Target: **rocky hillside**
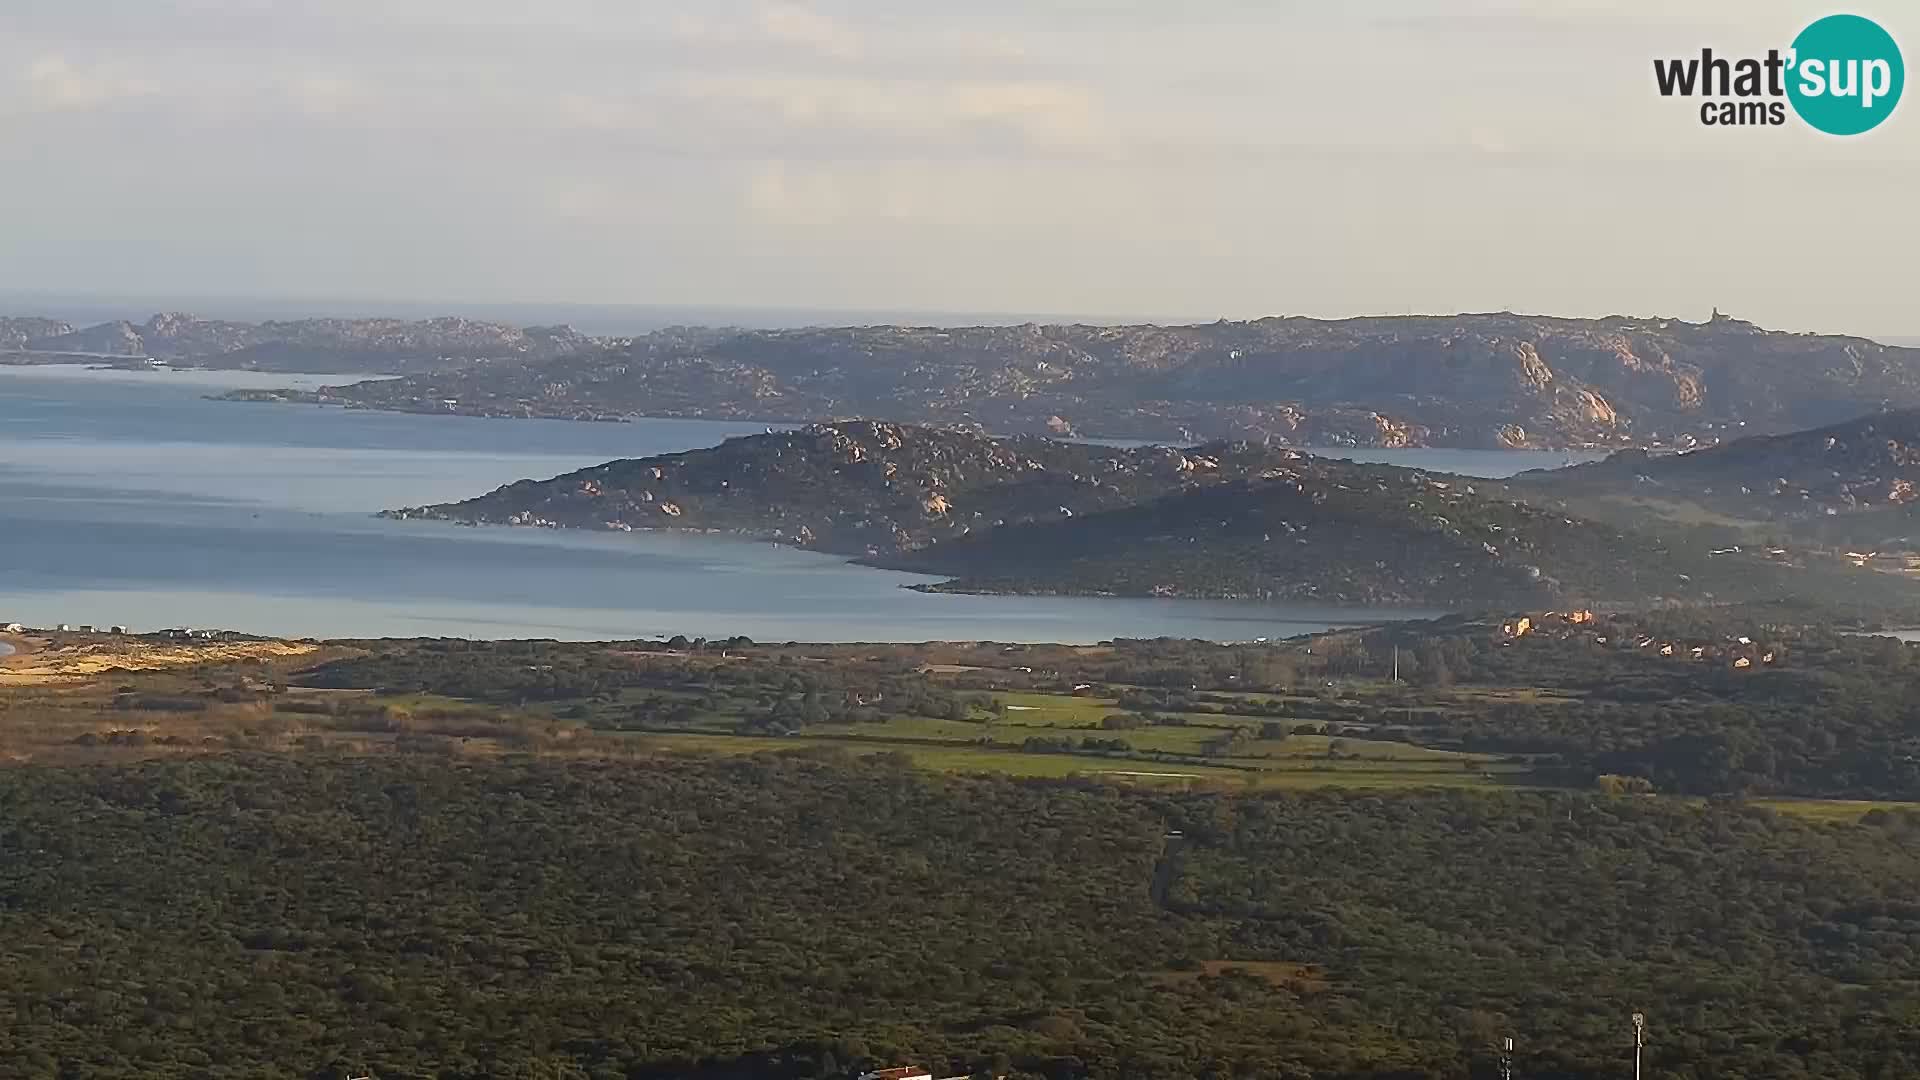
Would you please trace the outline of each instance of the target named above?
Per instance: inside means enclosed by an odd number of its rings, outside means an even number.
[[[1002,440],[916,425],[846,422],[732,440],[716,448],[609,463],[544,481],[524,480],[468,502],[392,511],[387,516],[540,527],[712,530],[860,556],[876,565],[958,578],[941,588],[970,591],[1200,596],[1461,608],[1580,603],[1702,602],[1788,595],[1805,580],[1804,571],[1743,556],[1718,557],[1500,497],[1478,481],[1383,466],[1361,466],[1243,442],[1185,448],[1112,448],[1025,437]]]
[[[1602,461],[1547,473],[1525,473],[1511,480],[1512,491],[1535,500],[1550,499],[1586,512],[1628,521],[1635,514],[1681,522],[1715,521],[1759,535],[1913,547],[1920,534],[1920,409],[1875,414],[1839,424],[1782,435],[1754,436],[1683,454],[1655,454],[1625,450]]]
[[[448,317],[421,321],[325,318],[253,323],[212,320],[179,313],[161,313],[140,324],[120,320],[82,328],[47,319],[0,319],[0,348],[18,351],[14,362],[54,359],[51,354],[87,354],[114,357],[150,357],[194,366],[304,372],[408,372],[491,359],[551,359],[604,343],[565,327],[521,328],[495,323]]]
[[[613,529],[713,530],[851,555],[885,554],[1012,522],[1056,519],[1124,506],[1180,489],[1242,479],[1306,459],[1297,451],[1239,443],[1193,448],[1115,448],[1028,437],[997,440],[967,431],[852,420],[729,440],[718,447],[604,464],[547,480],[524,480],[467,502],[391,511],[390,516],[423,517],[474,523]]]
[[[25,348],[29,342],[61,336],[73,332],[73,327],[69,324],[58,320],[34,317],[0,317],[0,350],[15,350]]]
[[[1503,314],[1322,320],[1281,318],[1187,326],[868,327],[740,332],[664,332],[527,365],[448,369],[397,381],[338,388],[302,398],[392,409],[506,415],[676,415],[806,421],[876,415],[899,421],[979,424],[995,431],[1199,441],[1227,438],[1305,445],[1509,447],[1690,446],[1754,431],[1783,431],[1836,421],[1893,403],[1920,406],[1920,349],[1891,348],[1862,339],[1769,332],[1723,315],[1703,324],[1653,318],[1563,319]]]

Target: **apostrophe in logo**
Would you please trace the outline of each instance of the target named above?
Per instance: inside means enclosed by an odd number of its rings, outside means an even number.
[[[1896,109],[1904,87],[1904,63],[1898,46],[1890,34],[1874,21],[1857,15],[1839,14],[1821,18],[1804,29],[1787,50],[1769,49],[1764,57],[1734,58],[1716,55],[1712,48],[1703,48],[1698,57],[1654,61],[1657,88],[1663,97],[1703,97],[1698,113],[1701,124],[1712,127],[1785,125],[1790,112],[1815,129],[1831,135],[1857,135],[1877,127]]]
[[[1812,23],[1795,38],[1789,58],[1788,96],[1796,113],[1809,125],[1831,135],[1856,135],[1880,125],[1895,109],[1904,87],[1904,66],[1900,50],[1891,35],[1874,21],[1855,15],[1832,15]]]

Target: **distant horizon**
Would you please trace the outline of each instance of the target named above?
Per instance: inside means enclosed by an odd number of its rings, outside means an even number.
[[[736,328],[749,330],[888,325],[952,327],[1025,325],[1203,325],[1217,321],[1250,321],[1267,318],[1296,317],[1332,322],[1351,319],[1412,317],[1440,318],[1505,312],[1524,317],[1590,319],[1613,317],[1669,318],[1692,323],[1706,322],[1714,308],[1701,313],[1614,311],[1592,314],[1510,308],[1450,311],[1364,311],[1335,314],[1276,310],[1253,314],[1132,314],[948,309],[807,307],[772,305],[633,303],[519,300],[437,300],[201,294],[94,294],[73,292],[0,290],[0,316],[55,318],[84,327],[117,320],[141,323],[161,312],[180,312],[204,318],[251,322],[313,318],[396,318],[414,320],[441,317],[462,317],[525,326],[564,324],[597,337],[641,334],[673,326]],[[1920,327],[1888,333],[1857,329],[1777,326],[1730,311],[1724,313],[1770,330],[1861,337],[1889,345],[1920,345]]]
[[[1220,316],[1491,312],[1706,314],[1714,307],[1784,330],[1919,335],[1906,296],[1902,240],[1919,232],[1920,126],[1912,105],[1865,137],[1838,139],[1804,124],[1704,128],[1695,106],[1661,95],[1649,61],[1714,48],[1726,55],[1783,46],[1811,12],[1787,0],[1438,0],[1176,6],[1139,3],[905,5],[867,0],[718,0],[698,5],[462,0],[306,5],[250,0],[32,0],[9,4],[0,43],[0,152],[12,196],[0,208],[0,291],[106,295],[324,297],[405,297],[406,310],[549,310],[555,297],[612,308],[605,326],[637,331],[659,313],[621,308],[630,298],[737,322],[965,321],[1205,322]]]

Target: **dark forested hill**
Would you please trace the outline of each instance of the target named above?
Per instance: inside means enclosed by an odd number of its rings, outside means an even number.
[[[1091,516],[1006,527],[875,560],[880,565],[954,576],[939,588],[957,591],[1070,592],[1274,599],[1450,608],[1551,606],[1565,604],[1606,606],[1772,599],[1818,590],[1805,571],[1732,556],[1715,559],[1660,539],[1478,493],[1459,477],[1444,480],[1407,470],[1373,467],[1322,475],[1316,470],[1186,492]]]
[[[1189,441],[1239,437],[1301,445],[1567,446],[1692,445],[1739,430],[1778,431],[1829,423],[1891,404],[1920,406],[1920,352],[1853,338],[1769,332],[1727,317],[1700,324],[1650,318],[1565,319],[1500,313],[1321,320],[1280,318],[1186,326],[998,326],[955,328],[887,326],[769,331],[666,331],[529,365],[454,368],[399,380],[286,397],[407,410],[511,415],[678,415],[809,421],[852,416],[980,425],[999,432],[1062,432]]]
[[[942,1075],[1007,1073],[1018,1080],[1417,1079],[1490,1075],[1499,1039],[1516,1037],[1524,1076],[1576,1080],[1624,1075],[1628,1012],[1650,1016],[1650,1075],[1894,1080],[1920,1060],[1916,831],[1897,811],[1860,825],[1815,826],[1735,805],[1551,794],[1171,794],[1104,785],[939,778],[893,765],[777,758],[613,764],[253,756],[0,771],[0,1074],[12,1078],[340,1080],[348,1076],[602,1080],[847,1080],[871,1066],[921,1062]]]
[[[1659,455],[1627,450],[1602,461],[1562,470],[1521,474],[1511,481],[1512,490],[1531,498],[1559,501],[1583,511],[1625,520],[1637,517],[1683,523],[1714,523],[1746,531],[1754,538],[1783,537],[1911,548],[1920,534],[1916,513],[1920,502],[1920,409],[1871,414],[1839,424],[1786,434],[1748,437],[1688,453]]]

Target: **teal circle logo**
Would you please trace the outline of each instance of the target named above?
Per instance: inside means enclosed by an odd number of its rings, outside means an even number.
[[[1904,84],[1904,64],[1897,43],[1879,24],[1862,16],[1842,14],[1825,17],[1806,27],[1793,42],[1787,90],[1792,107],[1806,123],[1827,134],[1843,136],[1861,134],[1879,125],[1892,113],[1901,96]]]

